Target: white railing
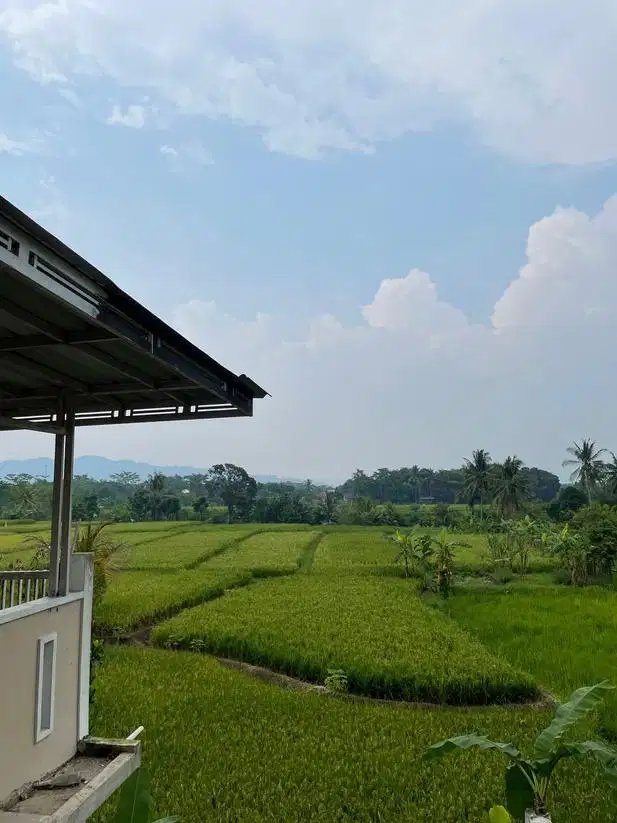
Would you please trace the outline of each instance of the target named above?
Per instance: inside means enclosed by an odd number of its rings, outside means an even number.
[[[6,609],[36,600],[47,596],[49,572],[48,570],[9,570],[0,572],[0,610]]]

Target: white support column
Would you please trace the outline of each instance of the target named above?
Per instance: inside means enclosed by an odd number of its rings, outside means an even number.
[[[48,589],[50,598],[58,595],[61,548],[62,500],[65,447],[65,434],[55,434],[54,474],[53,481],[52,506],[51,540],[49,583]]]
[[[61,503],[60,541],[58,587],[58,595],[65,596],[69,590],[69,582],[71,559],[71,520],[72,498],[72,481],[74,458],[74,451],[75,421],[74,412],[70,411],[66,413],[65,428],[64,452]]]
[[[79,673],[78,724],[78,739],[81,740],[89,734],[90,671],[92,618],[94,569],[94,556],[90,553],[79,553],[72,556],[71,561],[70,586],[71,592],[83,592],[80,646]]]

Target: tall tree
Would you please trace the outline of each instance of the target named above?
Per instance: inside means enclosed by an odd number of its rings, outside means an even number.
[[[193,503],[193,509],[195,513],[199,515],[200,520],[204,521],[209,504],[206,496],[202,495],[196,499]]]
[[[339,498],[336,492],[332,490],[325,489],[320,498],[320,508],[324,518],[327,523],[331,523],[335,520],[337,505],[338,507]]]
[[[494,465],[492,473],[492,485],[493,499],[503,517],[511,517],[521,508],[527,497],[527,489],[526,478],[523,472],[523,462],[516,456],[508,456],[502,464]]]
[[[138,473],[124,470],[110,476],[111,481],[120,485],[133,487],[138,485],[141,479]]]
[[[228,463],[215,465],[208,471],[208,482],[214,496],[218,497],[228,510],[228,523],[232,522],[234,511],[241,510],[247,515],[254,502],[257,491],[257,485],[255,479],[250,476],[244,468]]]
[[[568,447],[567,452],[571,457],[563,461],[562,465],[574,467],[570,477],[571,481],[581,484],[586,493],[590,503],[592,499],[592,493],[603,476],[605,465],[601,458],[606,449],[596,447],[596,442],[588,438],[584,438],[580,443],[574,442],[572,446]]]
[[[461,489],[466,498],[471,509],[476,503],[480,504],[481,519],[483,514],[483,505],[489,494],[491,479],[491,473],[492,461],[490,455],[486,449],[474,449],[471,458],[465,458],[463,467],[464,473],[464,481]]]
[[[152,518],[155,521],[159,519],[159,514],[161,510],[167,479],[161,472],[156,472],[150,475],[146,483],[146,487],[150,497]]]

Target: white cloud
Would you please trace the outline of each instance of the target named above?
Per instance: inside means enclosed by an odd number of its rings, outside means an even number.
[[[139,129],[143,128],[146,122],[146,112],[144,107],[140,105],[129,105],[124,113],[119,105],[114,105],[111,113],[106,120],[106,123],[110,125],[119,125],[131,128]]]
[[[518,0],[368,0],[297,0],[293,3],[271,0],[249,5],[243,0],[177,0],[172,17],[162,0],[5,0],[0,16],[0,38],[3,34],[17,63],[42,82],[61,82],[84,75],[105,75],[124,87],[132,86],[185,114],[227,118],[258,128],[270,149],[311,157],[323,149],[367,150],[379,141],[441,122],[463,122],[493,147],[525,160],[579,164],[612,160],[617,158],[617,111],[614,105],[613,77],[617,74],[617,11],[609,0],[587,5],[580,0],[547,0],[541,4]]]
[[[211,154],[197,141],[193,141],[182,145],[177,148],[168,144],[161,145],[159,150],[162,155],[166,157],[172,169],[179,172],[189,171],[196,166],[202,167],[213,165],[214,160]]]
[[[572,439],[591,434],[603,444],[615,448],[614,414],[617,337],[617,290],[613,262],[617,255],[617,198],[612,198],[597,216],[561,209],[530,227],[526,263],[496,304],[491,323],[473,325],[459,309],[441,300],[429,275],[414,269],[405,277],[384,279],[363,311],[364,321],[354,327],[345,326],[332,315],[319,316],[297,340],[285,340],[277,331],[275,318],[259,315],[252,321],[241,321],[223,313],[213,303],[195,300],[177,307],[169,319],[180,331],[233,370],[245,372],[271,392],[273,398],[258,402],[253,421],[227,421],[197,429],[197,423],[179,427],[156,443],[156,459],[205,465],[223,458],[245,464],[254,471],[341,479],[359,465],[367,469],[415,463],[443,466],[457,465],[475,447],[486,447],[498,458],[514,451],[530,462],[558,471],[566,447]],[[152,456],[150,432],[131,432],[130,453]]]
[[[5,134],[0,133],[0,154],[5,153],[17,156],[23,156],[40,150],[41,144],[40,140],[27,140],[17,141],[10,138]]]
[[[112,457],[128,456],[157,463],[203,466],[228,459],[256,472],[341,480],[359,465],[367,470],[416,463],[437,466],[455,466],[476,447],[488,448],[496,459],[515,452],[530,463],[559,471],[566,446],[574,439],[590,435],[617,452],[613,410],[617,401],[617,282],[613,271],[617,254],[617,195],[594,216],[572,209],[559,209],[529,228],[526,264],[514,276],[485,325],[471,323],[461,310],[443,300],[429,274],[414,269],[404,276],[383,279],[364,308],[358,325],[346,325],[330,314],[317,317],[292,339],[280,332],[276,316],[235,317],[201,296],[172,308],[167,319],[190,339],[233,371],[247,373],[273,395],[257,403],[253,420],[124,427],[79,432],[79,453],[104,453]],[[26,448],[23,439],[7,440],[15,455],[40,452],[39,440]],[[54,194],[55,182],[46,180],[46,195]]]

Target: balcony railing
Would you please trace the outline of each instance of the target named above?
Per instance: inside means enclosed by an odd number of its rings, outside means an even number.
[[[47,596],[49,571],[44,570],[16,570],[0,571],[0,609],[3,610],[39,599]]]

